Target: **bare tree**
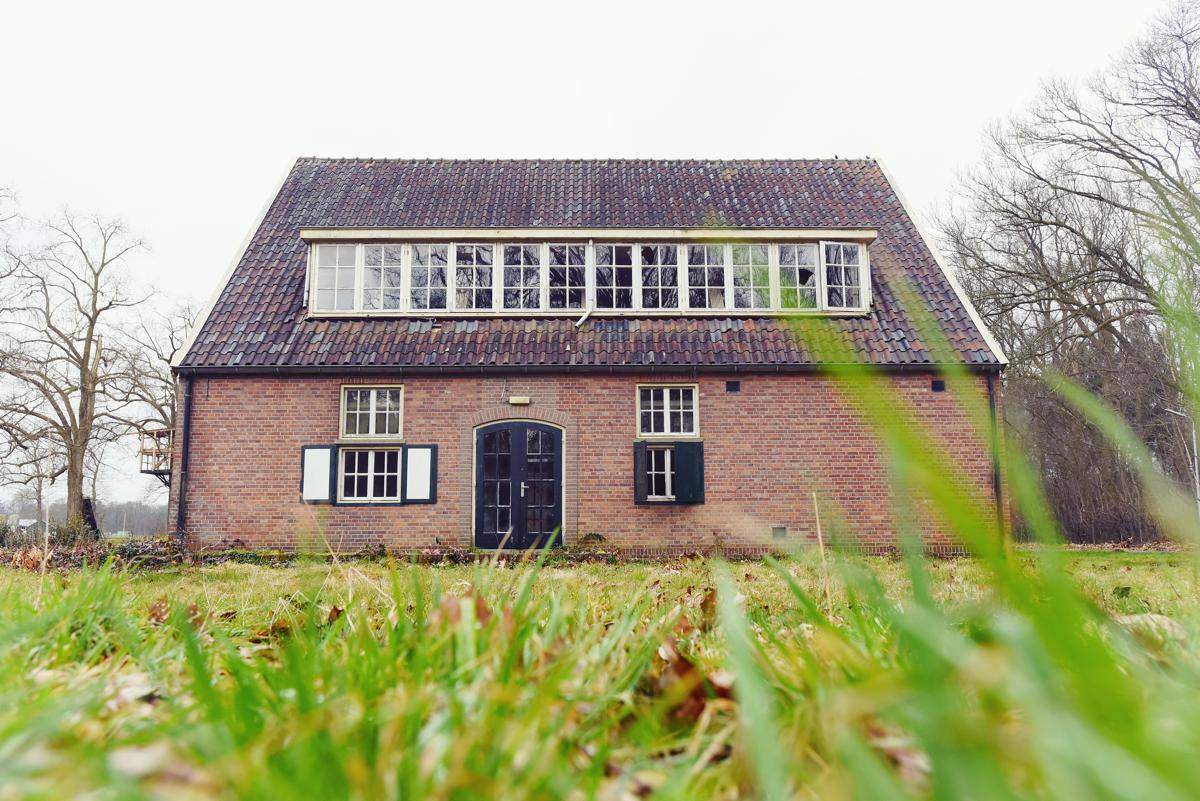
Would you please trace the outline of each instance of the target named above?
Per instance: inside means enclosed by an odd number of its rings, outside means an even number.
[[[1185,476],[1187,447],[1179,421],[1163,410],[1183,407],[1197,367],[1188,361],[1194,349],[1179,347],[1165,318],[1172,307],[1196,307],[1200,298],[1200,6],[1189,1],[1172,6],[1110,69],[1082,88],[1063,82],[1050,83],[1030,111],[995,128],[982,164],[966,175],[941,227],[943,245],[973,298],[1013,361],[1006,380],[1009,414],[1040,469],[1053,505],[1074,532],[1089,537],[1152,534],[1136,482],[1119,456],[1039,379],[1048,368],[1073,375],[1118,408],[1167,469]]]
[[[124,432],[124,416],[130,404],[119,392],[121,359],[118,352],[117,318],[147,299],[128,290],[122,270],[130,255],[144,248],[141,241],[131,236],[120,222],[65,213],[39,227],[43,242],[30,248],[5,247],[5,269],[0,286],[0,434],[17,450],[48,442],[61,455],[66,484],[68,520],[82,516],[87,455],[99,442],[115,440]]]
[[[61,450],[49,437],[19,443],[9,438],[6,450],[0,453],[0,486],[15,486],[35,507],[39,525],[44,524],[47,507],[47,495],[54,482],[65,473],[66,467]]]
[[[113,393],[130,409],[124,420],[131,429],[138,430],[150,426],[174,430],[176,382],[170,365],[184,344],[187,334],[196,321],[197,311],[191,301],[183,301],[167,312],[149,311],[140,315],[138,321],[123,333],[123,346],[121,350],[120,379]]]

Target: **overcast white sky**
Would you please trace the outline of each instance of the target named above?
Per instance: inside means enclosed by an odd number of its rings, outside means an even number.
[[[1006,2],[864,0],[693,2],[452,2],[111,2],[7,3],[0,47],[0,185],[16,189],[25,214],[45,215],[63,206],[120,216],[152,245],[136,269],[163,291],[207,299],[268,196],[297,156],[446,157],[875,157],[884,160],[914,206],[926,211],[945,198],[956,170],[974,161],[987,124],[1025,106],[1048,75],[1086,76],[1103,67],[1163,6],[1154,0],[1010,0]],[[109,486],[117,499],[141,497],[146,479],[125,472]]]

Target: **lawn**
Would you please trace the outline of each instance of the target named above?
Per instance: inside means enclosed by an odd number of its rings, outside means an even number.
[[[1192,557],[1179,553],[1068,553],[1060,571],[1030,552],[1001,563],[846,558],[825,570],[814,552],[773,564],[694,560],[620,565],[505,562],[459,567],[313,561],[282,567],[230,563],[144,572],[0,573],[0,798],[631,798],[1188,797],[1200,774],[1193,758],[1200,736],[1200,682],[1196,681],[1197,573]]]

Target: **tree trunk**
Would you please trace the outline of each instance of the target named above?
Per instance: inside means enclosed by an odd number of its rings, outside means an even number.
[[[84,462],[85,448],[75,447],[70,447],[67,453],[67,469],[66,473],[67,483],[66,516],[68,524],[83,519],[83,493],[85,477]]]

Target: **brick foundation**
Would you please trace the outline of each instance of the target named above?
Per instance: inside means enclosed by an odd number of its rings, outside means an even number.
[[[815,374],[707,374],[682,380],[653,374],[578,374],[497,377],[465,376],[286,377],[240,376],[193,378],[186,535],[192,548],[217,547],[237,542],[249,547],[351,551],[380,546],[397,551],[439,547],[468,548],[472,545],[474,427],[502,419],[531,419],[558,425],[564,432],[564,537],[568,545],[593,532],[630,555],[664,555],[692,551],[755,553],[816,539],[813,492],[821,499],[824,534],[870,551],[895,547],[895,496],[878,440],[831,379]],[[437,504],[381,507],[305,505],[299,499],[301,446],[337,442],[342,384],[404,384],[404,439],[410,443],[439,445]],[[633,503],[632,446],[636,435],[635,388],[638,383],[699,383],[699,432],[705,448],[705,503],[692,506],[646,506]],[[992,504],[993,462],[990,433],[969,423],[952,392],[931,392],[931,374],[905,372],[888,376],[875,391],[893,392],[897,404],[910,406],[941,452],[954,461],[963,492],[975,492]],[[916,524],[931,551],[953,552],[959,548],[919,509]],[[175,447],[170,520],[176,521],[180,447]],[[508,406],[513,395],[531,397],[529,406]],[[726,392],[729,379],[741,381],[741,392]],[[786,539],[771,536],[776,526],[787,527]],[[977,377],[979,392],[985,392],[985,378]]]

